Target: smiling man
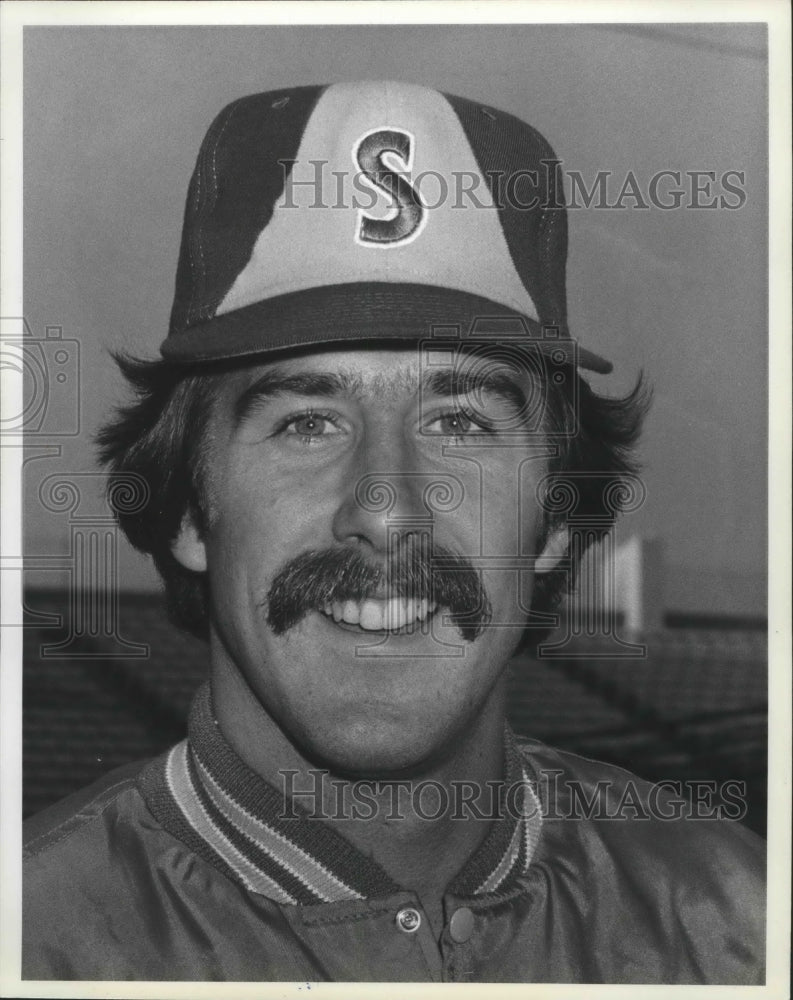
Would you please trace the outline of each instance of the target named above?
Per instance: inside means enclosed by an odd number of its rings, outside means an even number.
[[[154,761],[125,769],[32,821],[27,847],[24,971],[27,978],[757,983],[763,977],[763,854],[759,839],[735,824],[693,821],[677,801],[619,770],[517,738],[506,723],[506,666],[519,645],[536,645],[577,566],[555,491],[572,488],[603,536],[614,518],[613,489],[631,480],[631,454],[643,413],[642,387],[623,400],[596,395],[580,372],[612,367],[573,341],[565,319],[566,216],[550,147],[533,128],[493,108],[402,83],[361,83],[279,91],[240,99],[221,112],[204,141],[188,195],[171,328],[158,361],[119,360],[139,398],[101,432],[103,456],[113,471],[142,477],[150,500],[118,517],[133,544],[155,557],[174,621],[209,642],[210,681],[193,702],[188,739]]]

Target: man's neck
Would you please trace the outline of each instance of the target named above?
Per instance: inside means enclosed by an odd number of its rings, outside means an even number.
[[[375,860],[398,884],[419,894],[433,924],[440,921],[440,901],[445,889],[486,836],[490,828],[492,785],[503,777],[504,680],[493,689],[483,710],[467,725],[464,738],[437,761],[409,778],[380,776],[376,779],[339,777],[310,761],[297,749],[265,709],[236,668],[229,663],[212,664],[213,709],[223,735],[248,767],[316,816],[319,821],[329,823],[357,849]]]

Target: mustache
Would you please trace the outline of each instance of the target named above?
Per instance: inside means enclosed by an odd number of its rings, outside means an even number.
[[[402,544],[391,553],[386,565],[375,564],[354,550],[337,548],[307,551],[289,562],[280,570],[270,586],[266,599],[268,624],[276,635],[281,635],[299,623],[309,612],[321,609],[328,603],[394,597],[427,602],[447,609],[464,640],[471,642],[479,636],[492,618],[491,605],[479,575],[467,559],[440,545],[434,545],[423,539],[414,544]]]

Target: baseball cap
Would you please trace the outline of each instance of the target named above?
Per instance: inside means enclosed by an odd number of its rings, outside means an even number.
[[[566,308],[567,221],[555,153],[539,132],[514,116],[470,100],[412,84],[366,81],[285,89],[243,97],[221,110],[203,141],[188,192],[169,333],[160,350],[165,359],[183,362],[216,361],[290,348],[358,341],[418,341],[438,328],[467,330],[472,324],[493,321],[546,349],[557,349],[560,339],[571,339]],[[610,362],[577,345],[574,358],[579,366],[606,374]]]

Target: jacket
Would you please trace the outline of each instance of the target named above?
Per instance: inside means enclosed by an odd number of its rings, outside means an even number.
[[[756,984],[764,982],[764,842],[735,822],[689,818],[670,795],[622,770],[506,734],[505,772],[527,789],[519,809],[507,809],[447,889],[443,900],[444,928],[437,942],[418,900],[323,821],[311,818],[296,802],[285,816],[283,793],[249,770],[223,737],[213,717],[207,688],[195,697],[187,740],[145,765],[129,765],[28,821],[23,872],[23,979],[255,981],[371,981]]]

